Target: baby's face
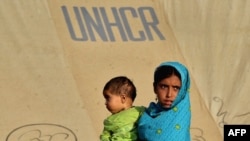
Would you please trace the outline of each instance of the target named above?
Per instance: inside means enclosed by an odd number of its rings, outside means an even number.
[[[105,99],[105,104],[107,109],[113,114],[117,113],[124,109],[124,105],[122,101],[122,96],[117,94],[112,94],[109,90],[105,90],[107,91],[104,91],[103,95]]]

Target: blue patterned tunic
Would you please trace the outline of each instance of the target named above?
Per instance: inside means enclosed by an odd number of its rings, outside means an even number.
[[[159,66],[165,65],[169,65],[175,67],[181,75],[182,80],[181,81],[182,85],[180,90],[175,100],[171,106],[171,108],[162,108],[160,104],[158,103],[151,102],[149,106],[139,120],[138,131],[140,140],[143,141],[190,141],[190,131],[191,113],[189,93],[190,84],[190,80],[189,76],[188,71],[185,66],[177,62],[165,62]]]

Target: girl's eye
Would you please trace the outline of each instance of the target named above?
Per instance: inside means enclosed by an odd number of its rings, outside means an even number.
[[[175,86],[174,89],[175,91],[179,91],[180,89],[180,87],[179,86]]]
[[[166,86],[164,85],[162,85],[161,88],[166,88]]]
[[[162,84],[158,86],[162,89],[165,89],[169,86],[166,85],[162,85]]]

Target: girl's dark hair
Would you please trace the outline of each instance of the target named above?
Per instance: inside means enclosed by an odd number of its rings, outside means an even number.
[[[157,84],[158,83],[162,80],[169,77],[173,75],[176,75],[181,81],[181,76],[180,74],[175,67],[171,66],[160,66],[155,70],[154,75],[154,81],[153,85],[156,86]]]
[[[107,90],[108,90],[113,94],[125,94],[132,99],[133,102],[134,100],[135,99],[137,94],[136,93],[136,88],[132,81],[128,78],[125,76],[117,76],[119,77],[115,77],[108,81],[105,85],[103,89],[103,92]]]

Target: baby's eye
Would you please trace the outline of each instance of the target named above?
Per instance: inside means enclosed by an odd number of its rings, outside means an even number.
[[[105,96],[104,94],[104,97],[107,101],[110,97],[106,95]]]

